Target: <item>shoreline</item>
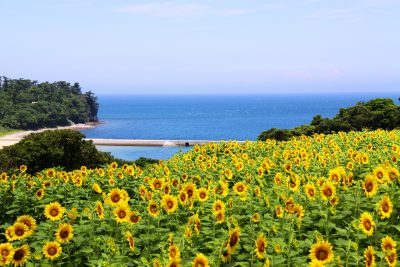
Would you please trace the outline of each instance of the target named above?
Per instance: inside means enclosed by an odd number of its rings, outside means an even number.
[[[38,133],[43,132],[49,130],[58,130],[69,129],[78,131],[81,130],[93,128],[102,123],[100,122],[95,122],[97,123],[89,122],[91,123],[80,124],[76,124],[68,126],[60,126],[53,128],[44,128],[37,130],[23,130],[10,134],[0,137],[0,149],[1,149],[6,146],[9,146],[17,143],[20,141],[26,136],[32,133]]]

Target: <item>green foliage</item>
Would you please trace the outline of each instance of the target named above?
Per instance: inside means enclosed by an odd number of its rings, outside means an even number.
[[[19,131],[17,131],[17,130],[5,128],[4,127],[0,127],[0,137],[11,134]]]
[[[9,79],[6,77],[0,77],[0,127],[5,127],[15,129],[35,129],[47,127],[65,126],[74,123],[80,123],[93,122],[97,121],[98,104],[97,99],[92,92],[82,93],[78,83],[71,85],[69,83],[62,81],[52,83],[46,82],[40,83],[26,79]]]
[[[54,131],[47,131],[40,133],[34,133],[29,135],[18,143],[0,150],[0,171],[9,171],[17,168],[21,165],[29,165],[29,173],[34,173],[43,169],[58,166],[62,167],[67,171],[80,168],[80,166],[85,166],[92,168],[100,166],[116,160],[108,153],[98,151],[91,141],[85,141],[82,133],[71,130],[56,130]]]
[[[354,131],[359,131],[363,129],[373,130],[378,129],[392,130],[400,127],[400,106],[397,106],[391,99],[383,98],[376,98],[365,103],[363,102],[358,102],[355,106],[340,109],[339,113],[335,115],[333,119],[324,118],[320,115],[315,115],[310,124],[311,125],[303,125],[290,129],[279,129],[273,128],[263,132],[258,136],[258,140],[264,141],[268,139],[274,139],[280,141],[286,141],[293,137],[304,135],[309,136],[315,133],[329,134],[341,131],[345,132]]]
[[[161,162],[160,161],[156,159],[149,158],[143,157],[141,157],[133,162],[135,165],[141,167],[139,168],[144,168],[149,165],[157,163]]]

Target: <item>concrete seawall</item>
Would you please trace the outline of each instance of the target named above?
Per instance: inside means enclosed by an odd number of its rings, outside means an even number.
[[[85,139],[90,140],[96,145],[111,146],[154,146],[165,147],[182,146],[186,146],[201,145],[213,142],[218,143],[223,140],[150,140],[128,139]],[[239,143],[243,143],[245,141],[236,141]]]

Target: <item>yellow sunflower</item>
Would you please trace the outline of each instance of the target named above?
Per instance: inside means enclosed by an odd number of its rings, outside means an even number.
[[[221,259],[223,263],[227,263],[230,259],[231,255],[226,247],[226,245],[225,245],[221,254]]]
[[[197,189],[196,185],[190,182],[188,182],[183,185],[183,189],[184,189],[188,197],[189,201],[191,201],[196,198],[196,195]]]
[[[181,204],[182,205],[186,205],[188,201],[188,197],[186,191],[184,190],[180,190],[179,193],[179,201]]]
[[[390,251],[385,257],[386,262],[387,262],[389,267],[393,267],[397,266],[397,257],[398,259],[397,252],[395,251]]]
[[[104,209],[102,203],[100,201],[96,201],[96,203],[95,210],[97,214],[100,219],[104,219],[105,215],[104,213]]]
[[[45,193],[44,189],[40,188],[42,189],[37,190],[35,194],[36,198],[39,200],[40,200],[44,197],[44,193]]]
[[[223,211],[224,213],[225,209],[225,203],[218,199],[213,203],[213,209],[214,213],[216,213],[220,211]]]
[[[118,223],[122,223],[129,222],[129,219],[130,209],[128,205],[119,205],[121,206],[117,206],[114,210],[113,213],[117,222]]]
[[[219,195],[225,197],[228,195],[228,184],[221,180],[220,180],[216,186],[214,188],[214,193],[215,195]]]
[[[13,247],[11,243],[0,243],[0,266],[8,265],[11,261],[13,257],[14,253],[14,251]]]
[[[396,250],[397,242],[393,240],[390,236],[387,236],[381,239],[381,247],[383,252],[386,253],[391,251],[395,251]]]
[[[171,261],[175,259],[180,259],[180,255],[181,255],[179,248],[174,244],[172,244],[169,246],[168,257],[169,255],[169,260]]]
[[[92,187],[93,190],[97,193],[101,194],[102,192],[102,190],[98,183],[94,183]]]
[[[198,253],[192,263],[192,267],[210,267],[208,259],[204,254],[200,253]]]
[[[216,222],[219,224],[223,223],[225,219],[225,215],[224,211],[221,210],[221,211],[216,212],[215,214]]]
[[[388,181],[392,182],[396,180],[397,177],[399,177],[399,172],[396,168],[392,167],[390,167],[387,172],[389,180],[388,178]]]
[[[46,242],[46,243],[43,247],[43,253],[45,257],[51,260],[53,260],[57,258],[61,255],[62,251],[62,248],[59,243],[55,241],[50,241],[52,242]]]
[[[322,199],[327,200],[331,199],[332,198],[336,195],[336,189],[335,185],[331,182],[330,181],[327,181],[322,185],[321,189],[321,193]]]
[[[181,262],[180,258],[178,258],[170,260],[166,266],[167,267],[181,267],[182,265],[181,266]]]
[[[266,255],[267,244],[267,240],[264,234],[260,234],[257,238],[255,242],[255,252],[258,259],[264,259]]]
[[[367,249],[364,250],[365,266],[368,267],[372,267],[376,266],[375,257],[376,259],[375,252],[373,246],[368,246]]]
[[[151,187],[153,191],[156,190],[160,190],[163,186],[164,182],[163,180],[158,178],[154,178],[151,183]]]
[[[371,197],[375,195],[377,193],[378,187],[378,183],[376,179],[371,175],[367,175],[362,185],[365,193],[367,197]]]
[[[147,209],[150,215],[155,218],[158,217],[159,213],[160,213],[159,209],[159,205],[154,201],[150,201],[148,205]]]
[[[130,231],[127,231],[126,234],[127,239],[129,246],[130,250],[133,251],[134,251],[135,247],[135,244],[133,236]]]
[[[134,211],[130,213],[129,216],[129,221],[134,224],[136,224],[143,218],[140,215],[140,213],[136,211]]]
[[[123,203],[127,203],[129,200],[130,199],[128,193],[123,189],[116,188],[112,190],[108,193],[106,201],[107,203],[112,205],[117,206]]]
[[[282,218],[284,214],[284,208],[283,210],[282,206],[278,205],[275,207],[275,213],[278,218]]]
[[[52,221],[56,221],[61,219],[64,213],[65,209],[57,202],[53,202],[45,206],[45,209],[44,214],[46,217],[47,218]]]
[[[314,184],[307,183],[305,186],[304,190],[305,190],[306,195],[309,200],[314,201],[316,198],[316,188]]]
[[[72,240],[74,231],[72,226],[71,225],[67,223],[64,223],[59,225],[55,234],[56,238],[57,239],[59,243],[66,243]]]
[[[373,170],[373,174],[376,179],[378,182],[378,183],[382,184],[386,183],[388,179],[388,175],[384,167],[378,166]]]
[[[381,219],[389,218],[391,214],[393,211],[393,204],[388,195],[385,195],[378,204],[378,214],[379,214]]]
[[[9,228],[10,230],[10,236],[12,236],[12,240],[21,240],[27,237],[32,233],[29,229],[28,226],[21,222],[15,222],[14,225]]]
[[[26,244],[14,249],[14,254],[12,258],[11,263],[15,266],[20,266],[24,265],[27,260],[28,260],[30,255],[30,251],[29,246]]]
[[[36,229],[37,225],[36,221],[32,216],[28,215],[22,215],[17,218],[16,222],[20,222],[25,224],[29,229],[31,235]]]
[[[359,225],[361,229],[367,236],[371,236],[373,234],[375,223],[370,213],[366,212],[364,212],[363,214],[362,212],[360,219],[360,223]]]
[[[240,236],[241,232],[240,227],[235,227],[237,228],[232,229],[229,231],[229,235],[227,244],[227,248],[230,254],[232,254],[236,249],[238,245],[240,240]]]
[[[321,240],[311,246],[310,250],[310,254],[309,256],[312,261],[318,261],[323,264],[325,264],[329,263],[333,260],[334,256],[332,245],[327,241],[325,241]]]
[[[164,208],[167,213],[170,214],[174,212],[175,212],[178,207],[178,200],[172,195],[167,194],[162,197],[162,201],[161,201]]]
[[[247,188],[246,184],[243,182],[237,182],[233,187],[234,192],[240,197],[244,197],[246,196]]]
[[[199,201],[204,202],[206,202],[208,199],[208,190],[205,188],[199,188],[198,191],[198,197]]]

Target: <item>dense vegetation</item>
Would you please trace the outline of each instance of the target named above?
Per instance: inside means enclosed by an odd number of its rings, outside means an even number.
[[[52,131],[46,131],[39,133],[34,133],[27,136],[18,143],[14,145],[3,148],[0,152],[0,171],[6,171],[19,168],[19,166],[24,164],[30,166],[30,174],[47,168],[59,166],[69,171],[78,168],[83,165],[93,168],[109,163],[115,160],[110,154],[98,151],[91,141],[85,141],[83,134],[77,131],[69,130],[56,130]]]
[[[327,135],[316,134],[312,137],[298,137],[286,142],[271,140],[264,142],[225,142],[196,146],[190,151],[144,169],[133,164],[120,166],[114,162],[103,168],[88,169],[86,165],[70,172],[47,169],[33,176],[28,174],[29,166],[22,166],[14,175],[0,174],[0,256],[0,265],[55,266],[165,266],[200,267],[221,266],[225,267],[298,266],[397,266],[400,223],[400,130],[387,131],[378,130]]]
[[[284,140],[288,140],[294,136],[299,136],[303,135],[310,136],[315,133],[320,133],[327,134],[341,131],[345,132],[354,131],[359,131],[363,129],[373,130],[378,129],[392,130],[400,127],[400,106],[397,106],[391,99],[379,98],[365,102],[358,102],[355,106],[340,109],[339,113],[332,119],[324,118],[320,115],[316,115],[313,119],[310,125],[303,125],[290,129],[279,129],[273,128],[262,133],[258,136],[258,140],[262,141],[267,139]]]
[[[91,141],[84,140],[85,136],[81,132],[70,130],[54,130],[52,131],[46,131],[38,133],[33,133],[27,136],[18,143],[14,145],[6,147],[0,150],[0,172],[10,172],[19,168],[20,165],[30,165],[28,173],[33,174],[44,169],[54,167],[68,171],[76,169],[83,165],[91,168],[100,167],[113,162],[120,164],[133,163],[142,168],[144,168],[148,165],[159,162],[159,160],[151,159],[142,157],[133,162],[128,161],[116,158],[105,152],[98,151]]]
[[[74,123],[80,123],[93,122],[97,121],[98,104],[97,99],[91,92],[82,93],[79,83],[70,84],[66,82],[62,81],[52,83],[46,82],[40,83],[27,79],[10,79],[6,77],[0,77],[0,127],[15,129],[35,129],[47,127],[65,126]]]

